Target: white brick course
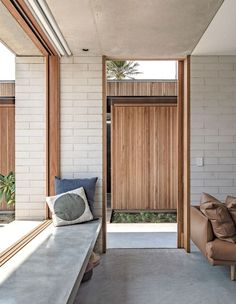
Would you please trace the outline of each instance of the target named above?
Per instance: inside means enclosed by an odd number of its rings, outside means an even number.
[[[97,215],[101,215],[102,201],[102,192],[101,188],[102,184],[102,57],[77,56],[79,57],[62,58],[61,61],[61,176],[69,178],[81,178],[97,176],[99,179],[95,196],[95,208]]]
[[[16,57],[16,111],[15,115],[16,125],[15,139],[16,161],[15,169],[16,175],[16,219],[45,219],[45,206],[46,184],[45,176],[46,162],[45,135],[46,137],[46,121],[45,116],[46,112],[45,108],[46,104],[45,100],[46,96],[45,79],[45,63],[43,58],[39,57]]]
[[[236,191],[236,127],[236,56],[192,56],[191,59],[191,203],[198,204],[202,192],[209,192],[223,201],[228,194],[235,195]],[[204,167],[196,167],[196,157],[204,157]]]

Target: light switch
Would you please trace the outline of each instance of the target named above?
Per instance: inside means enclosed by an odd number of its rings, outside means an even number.
[[[198,167],[202,167],[204,165],[203,158],[204,157],[200,157],[196,158],[196,164]]]

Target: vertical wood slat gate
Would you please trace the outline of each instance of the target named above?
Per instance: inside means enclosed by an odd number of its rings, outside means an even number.
[[[118,210],[177,210],[177,204],[178,195],[177,157],[177,104],[159,104],[155,105],[151,104],[147,105],[141,104],[117,104],[112,105],[111,128],[112,166],[112,208]]]
[[[15,168],[15,103],[7,103],[1,102],[0,105],[0,173],[4,175],[8,174],[11,170],[14,172]],[[8,207],[4,201],[0,206],[0,210],[14,210],[14,207]]]

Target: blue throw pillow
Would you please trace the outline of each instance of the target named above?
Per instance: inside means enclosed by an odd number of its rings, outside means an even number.
[[[55,177],[55,189],[56,195],[70,191],[82,187],[84,188],[88,201],[90,209],[91,209],[92,213],[94,213],[94,198],[96,186],[97,178],[98,177],[79,179],[62,179],[58,177]]]

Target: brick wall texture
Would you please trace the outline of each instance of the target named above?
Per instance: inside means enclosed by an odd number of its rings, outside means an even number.
[[[102,57],[81,57],[62,58],[61,63],[61,176],[64,178],[71,178],[98,177],[97,190],[95,196],[95,208],[97,215],[101,215],[102,199]]]
[[[229,194],[236,195],[236,56],[211,56],[207,57],[199,56],[192,56],[191,59],[191,195],[192,203],[198,203],[202,191],[207,192],[222,200]],[[196,158],[203,157],[204,165],[200,167],[196,165]]]
[[[45,177],[46,159],[46,152],[45,148],[46,140],[46,122],[45,115],[46,111],[45,70],[45,63],[43,57],[16,57],[16,84],[15,117],[16,125],[15,140],[16,162],[15,168],[16,176],[16,219],[44,219],[45,215],[45,207],[46,183]]]

